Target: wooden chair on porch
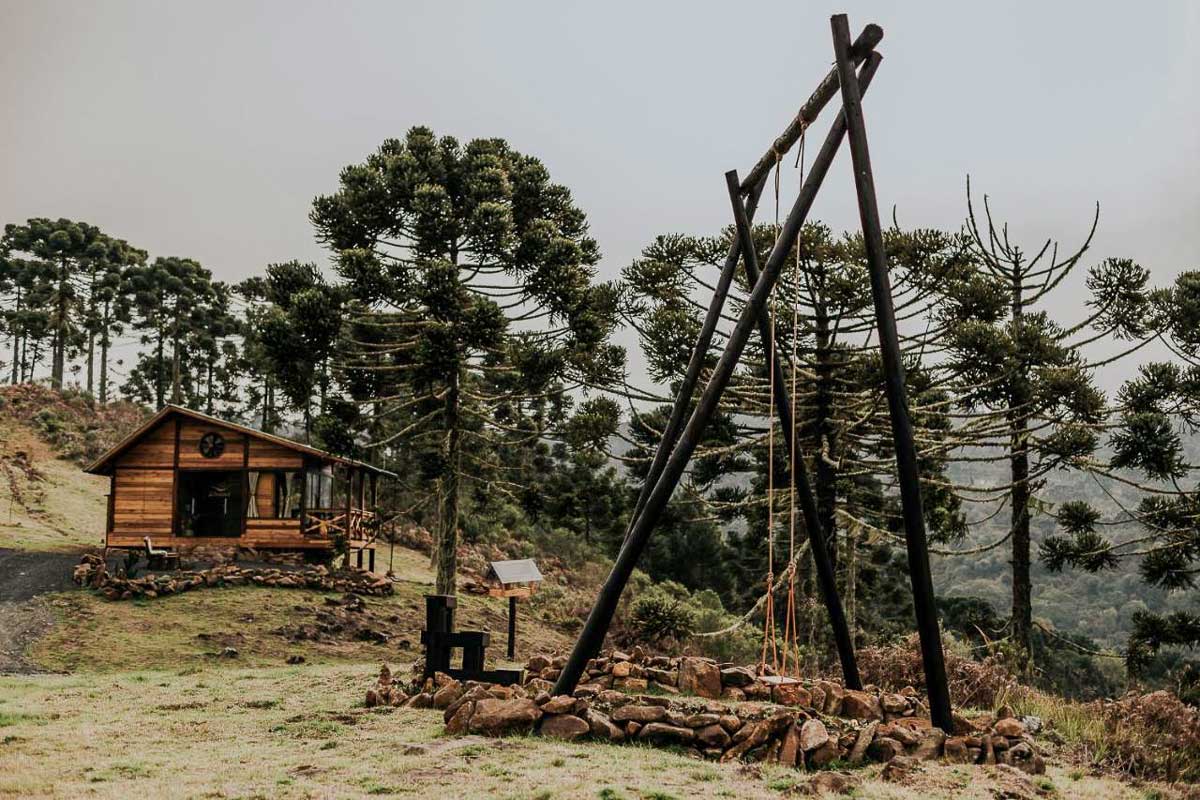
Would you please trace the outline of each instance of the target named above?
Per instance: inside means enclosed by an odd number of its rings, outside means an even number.
[[[147,536],[143,539],[147,563],[147,568],[153,570],[176,570],[180,568],[180,554],[171,550],[160,548],[155,548],[152,543],[151,538]]]

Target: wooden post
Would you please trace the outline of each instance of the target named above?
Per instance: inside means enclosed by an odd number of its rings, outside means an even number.
[[[554,695],[572,694],[592,654],[600,649],[623,590],[634,568],[684,471],[734,371],[793,244],[796,240],[819,189],[845,134],[845,119],[839,115],[816,157],[759,278],[749,296],[722,354],[661,475],[647,499],[642,513],[634,524],[592,609],[570,656],[555,685]]]
[[[353,487],[353,469],[348,463],[345,467],[346,484],[345,489],[346,494],[345,509],[345,516],[343,524],[343,529],[346,542],[345,567],[350,568],[350,554],[352,538],[351,522]],[[359,555],[359,563],[358,565],[361,569],[361,549]]]
[[[509,602],[508,637],[507,653],[507,657],[510,661],[515,659],[516,627],[516,623],[518,599],[516,595],[509,595]]]
[[[692,399],[737,266],[740,253],[740,240],[734,236],[699,335],[692,351],[667,424],[639,493],[625,538],[644,509],[646,500],[658,479],[676,442]],[[837,92],[838,82],[836,69],[831,69],[783,132],[757,163],[741,186],[742,193],[746,195],[745,210],[748,219],[753,219],[761,195],[778,154],[789,150]],[[883,32],[879,26],[872,24],[865,27],[851,49],[855,63],[865,60],[882,38]]]
[[[880,347],[896,454],[909,567],[932,722],[948,733],[954,730],[928,555],[917,460],[906,395],[904,366],[901,357],[896,322],[862,108],[860,84],[849,56],[850,39],[847,15],[839,14],[831,18],[834,49],[852,160],[861,223],[877,320]]]

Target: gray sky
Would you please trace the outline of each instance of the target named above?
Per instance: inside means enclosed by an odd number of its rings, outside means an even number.
[[[901,224],[957,228],[963,218],[966,173],[1031,247],[1050,235],[1072,245],[1085,233],[1094,201],[1101,202],[1101,220],[1092,255],[1133,257],[1164,282],[1180,269],[1200,267],[1200,56],[1200,4],[1189,2],[1098,3],[839,2],[737,3],[564,2],[478,3],[442,2],[0,2],[0,223],[47,215],[87,220],[158,255],[194,256],[226,281],[258,272],[266,263],[294,258],[326,261],[306,218],[311,198],[335,189],[338,171],[417,123],[457,137],[498,136],[545,161],[555,179],[572,188],[604,251],[603,273],[613,277],[657,232],[712,232],[729,221],[722,172],[750,168],[832,61],[828,15],[845,9],[855,33],[869,20],[882,24],[884,62],[865,103],[881,208],[898,207]],[[838,229],[857,223],[846,153],[842,154],[813,213]]]

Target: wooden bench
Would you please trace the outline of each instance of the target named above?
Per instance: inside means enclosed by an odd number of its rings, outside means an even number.
[[[147,561],[147,568],[153,570],[176,570],[180,568],[180,554],[170,550],[153,547],[150,537],[146,536],[143,541]]]

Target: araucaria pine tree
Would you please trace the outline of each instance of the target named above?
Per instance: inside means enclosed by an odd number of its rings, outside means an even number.
[[[545,434],[537,426],[557,424],[559,419],[529,412],[584,388],[603,384],[622,368],[624,352],[607,342],[616,322],[616,288],[593,280],[600,252],[567,188],[552,182],[544,164],[497,139],[478,139],[465,144],[417,126],[403,140],[389,139],[362,163],[345,167],[336,193],[314,199],[311,218],[321,240],[331,248],[352,300],[342,367],[353,398],[369,411],[365,425],[376,447],[403,440],[413,452],[422,453],[428,480],[440,488],[436,591],[454,594],[463,481],[506,489],[510,473],[498,467],[491,450],[497,439],[515,435],[526,440]],[[557,401],[548,408],[564,409],[568,404]]]
[[[1108,452],[1108,463],[1095,465],[1110,488],[1105,495],[1117,507],[1101,510],[1080,499],[1062,504],[1057,515],[1061,532],[1043,542],[1039,556],[1049,569],[1057,571],[1068,565],[1094,572],[1114,568],[1122,559],[1138,559],[1143,580],[1166,591],[1193,591],[1200,568],[1200,464],[1196,463],[1195,437],[1200,431],[1200,270],[1181,273],[1170,289],[1153,293],[1155,313],[1152,325],[1175,358],[1141,365],[1137,375],[1125,382],[1118,394]],[[1148,665],[1163,647],[1200,647],[1200,613],[1183,610],[1163,615],[1141,610],[1134,614],[1126,654],[1129,667],[1135,674]],[[1115,541],[1099,531],[1128,528],[1132,522],[1136,535],[1118,534]]]
[[[1025,251],[1009,234],[1007,226],[995,226],[985,197],[986,220],[980,225],[968,188],[968,235],[978,275],[943,307],[942,322],[947,325],[949,357],[946,366],[953,374],[958,405],[956,437],[963,449],[950,458],[976,469],[989,460],[1007,465],[1007,480],[994,486],[968,486],[972,500],[1008,505],[1011,517],[1012,609],[1010,631],[1021,672],[1029,667],[1032,627],[1031,518],[1037,509],[1049,507],[1038,495],[1050,470],[1067,468],[1088,469],[1099,442],[1098,431],[1105,418],[1105,398],[1095,384],[1095,369],[1139,347],[1147,333],[1147,272],[1129,260],[1107,259],[1089,268],[1086,279],[1085,316],[1077,321],[1058,321],[1049,314],[1056,298],[1076,292],[1063,284],[1081,262],[1096,228],[1100,209],[1081,247],[1065,257],[1050,239],[1034,252]],[[1123,339],[1129,346],[1121,353],[1090,356],[1089,344]]]

